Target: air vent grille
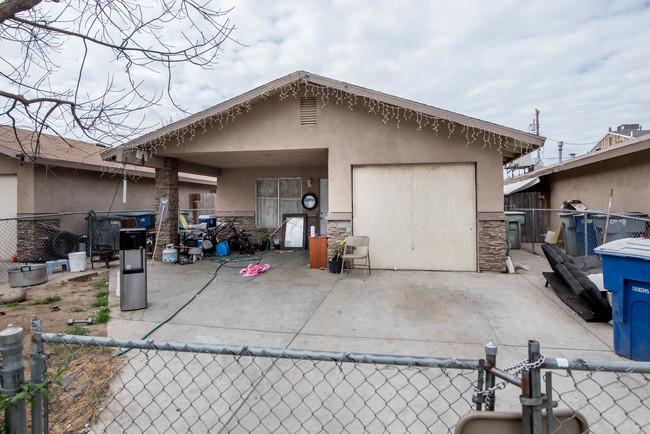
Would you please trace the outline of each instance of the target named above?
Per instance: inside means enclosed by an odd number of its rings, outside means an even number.
[[[301,97],[300,104],[300,117],[301,125],[316,125],[317,121],[316,112],[317,114],[316,97]]]

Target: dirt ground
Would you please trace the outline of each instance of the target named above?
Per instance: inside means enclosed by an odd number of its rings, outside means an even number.
[[[102,307],[91,307],[98,299],[95,295],[99,292],[108,291],[107,281],[108,277],[108,271],[104,271],[53,283],[45,283],[41,285],[26,288],[27,299],[16,305],[6,305],[0,304],[0,329],[4,330],[8,324],[23,328],[24,334],[23,342],[25,363],[28,373],[30,344],[30,328],[31,320],[35,318],[42,318],[42,330],[46,333],[70,333],[71,330],[78,331],[80,327],[88,329],[88,336],[107,336],[107,323],[98,324],[94,321],[92,325],[79,324],[74,328],[67,325],[68,319],[83,320],[95,316]]]

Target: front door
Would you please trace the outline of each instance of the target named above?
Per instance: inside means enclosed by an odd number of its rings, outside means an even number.
[[[327,232],[327,225],[328,203],[328,179],[319,179],[319,210],[320,232],[324,236]]]

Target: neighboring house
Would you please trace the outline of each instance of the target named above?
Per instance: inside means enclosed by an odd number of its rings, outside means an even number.
[[[508,203],[515,203],[518,195],[532,194],[543,198],[548,209],[560,209],[565,200],[580,200],[591,210],[608,210],[610,191],[614,189],[612,212],[639,212],[650,214],[650,134],[618,144],[525,174],[505,181],[505,189],[510,192],[506,198],[506,208],[509,208]]]
[[[649,134],[650,134],[650,130],[643,130],[641,125],[637,124],[624,124],[617,127],[616,131],[612,131],[611,126],[608,133],[589,151],[590,153],[595,152],[608,147],[636,138]]]
[[[25,130],[17,130],[24,148],[19,146],[12,127],[0,125],[0,219],[9,219],[31,215],[95,211],[154,210],[154,169],[139,167],[126,167],[127,187],[127,201],[123,204],[123,191],[124,165],[103,161],[99,153],[105,148],[80,141],[65,139],[50,135],[42,135],[39,154],[34,161],[31,157],[35,143],[35,133]],[[0,225],[0,260],[6,260],[17,254],[20,261],[30,261],[42,255],[43,244],[52,234],[52,228],[79,232],[77,216],[49,216],[36,219],[4,220]],[[182,208],[191,208],[190,197],[197,194],[208,194],[216,191],[216,178],[182,174],[179,183],[179,203]]]
[[[349,234],[370,236],[371,265],[376,268],[438,270],[501,271],[505,269],[505,228],[503,208],[503,164],[540,147],[545,139],[541,137],[302,71],[298,71],[113,149],[103,152],[103,157],[109,161],[136,163],[156,167],[158,197],[175,196],[174,173],[181,170],[218,176],[217,208],[219,217],[238,217],[241,225],[250,229],[279,227],[284,213],[305,213],[318,232],[327,234],[330,247]],[[171,220],[162,226],[161,240],[176,240],[177,224]],[[317,194],[318,204],[314,209],[303,208],[301,199],[308,192]]]
[[[18,130],[22,142],[27,145],[27,149],[21,149],[15,138],[13,128],[9,126],[0,126],[0,189],[3,193],[1,217],[14,217],[24,215],[95,210],[106,211],[112,206],[111,210],[154,210],[154,170],[149,168],[126,166],[127,186],[127,202],[122,203],[124,165],[102,161],[100,154],[106,148],[80,141],[60,138],[52,135],[42,135],[39,154],[34,162],[30,156],[35,139],[35,133],[25,130]],[[191,208],[189,201],[190,193],[208,193],[216,191],[216,178],[182,174],[179,199],[181,208]]]

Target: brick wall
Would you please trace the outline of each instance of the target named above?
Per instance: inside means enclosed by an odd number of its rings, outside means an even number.
[[[178,244],[178,197],[179,182],[178,178],[179,162],[177,159],[169,158],[164,158],[164,168],[156,168],[155,175],[155,204],[156,214],[159,210],[160,198],[169,198],[169,219],[165,222],[160,222],[156,217],[156,224],[160,225],[159,233],[157,239],[156,260],[162,259],[162,254],[165,244]],[[156,231],[159,230],[157,225]]]
[[[487,221],[479,221],[479,271],[504,272],[506,268],[506,226],[504,221],[500,220],[491,220]]]

